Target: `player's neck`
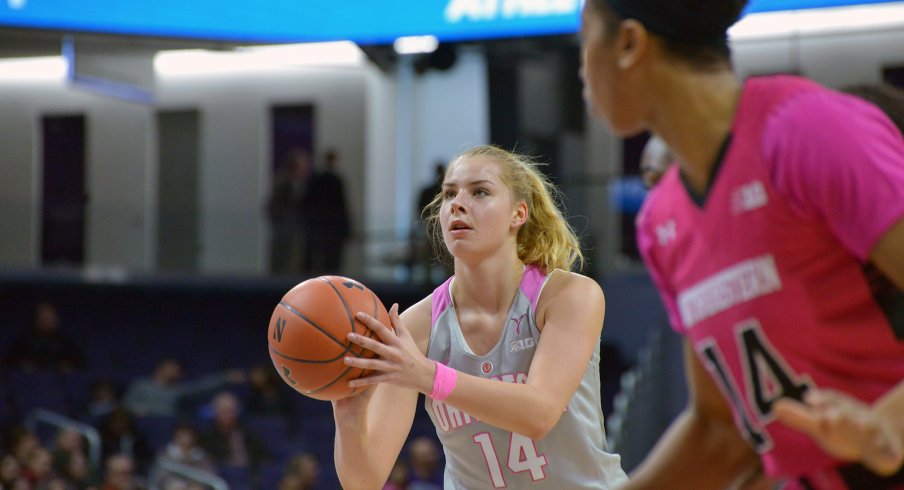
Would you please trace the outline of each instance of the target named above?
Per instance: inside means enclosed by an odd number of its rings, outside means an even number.
[[[653,115],[650,126],[669,146],[677,156],[685,179],[693,190],[702,194],[709,188],[712,170],[724,142],[731,131],[742,88],[741,83],[731,71],[723,70],[711,73],[696,73],[675,78],[662,97],[662,103]]]
[[[495,312],[508,309],[522,279],[525,268],[524,264],[517,257],[513,259],[496,261],[486,260],[474,265],[456,264],[455,279],[452,285],[452,293],[457,308],[466,308],[489,312]]]

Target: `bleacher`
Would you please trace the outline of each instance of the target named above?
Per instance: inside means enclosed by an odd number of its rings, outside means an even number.
[[[81,273],[69,271],[32,272],[20,274],[8,273],[0,278],[0,352],[5,353],[12,338],[25,327],[38,301],[47,300],[58,306],[62,330],[74,339],[89,360],[86,368],[65,372],[4,368],[0,377],[0,421],[5,435],[12,426],[23,424],[40,409],[59,419],[85,424],[99,424],[87,414],[92,385],[100,380],[111,380],[122,394],[131,379],[150,375],[160,358],[176,358],[183,364],[187,379],[228,369],[245,369],[270,363],[266,335],[269,317],[283,293],[304,278],[131,277],[126,280],[87,278]],[[289,420],[244,414],[243,423],[267,443],[268,459],[257,472],[218,466],[217,472],[231,490],[275,489],[290,457],[303,451],[313,452],[321,460],[320,489],[340,488],[333,468],[333,417],[330,403],[306,398],[280,384],[295,400],[297,430],[291,430]],[[155,454],[170,440],[176,417],[135,417],[136,424]],[[427,293],[415,287],[365,282],[380,297],[407,307]],[[413,434],[433,434],[433,429],[426,414],[419,410]],[[55,426],[39,423],[38,433],[46,447],[52,447]],[[200,430],[211,421],[198,405],[189,412]],[[246,385],[228,385],[241,400],[248,394]]]

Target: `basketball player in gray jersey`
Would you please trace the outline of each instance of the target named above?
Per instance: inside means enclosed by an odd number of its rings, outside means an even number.
[[[424,212],[454,258],[455,275],[429,295],[399,316],[397,304],[390,309],[391,325],[384,325],[362,312],[357,316],[378,334],[379,341],[350,334],[350,340],[380,355],[378,359],[347,358],[347,365],[375,370],[374,375],[349,382],[351,386],[369,386],[362,394],[333,402],[336,424],[335,457],[337,472],[345,490],[381,488],[411,429],[419,393],[426,394],[426,407],[445,450],[445,489],[609,489],[627,480],[618,456],[607,452],[599,380],[599,341],[604,319],[604,297],[597,282],[568,270],[582,257],[576,236],[555,204],[556,191],[528,159],[492,146],[480,146],[459,156],[448,166],[441,193]]]

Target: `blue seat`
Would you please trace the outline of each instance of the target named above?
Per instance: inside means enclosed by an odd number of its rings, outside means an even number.
[[[164,448],[172,438],[173,433],[176,423],[175,418],[166,416],[144,416],[135,418],[135,422],[138,429],[144,434],[153,453],[155,454]]]
[[[14,369],[9,372],[9,388],[15,411],[18,416],[23,417],[36,408],[43,408],[64,415],[72,415],[67,399],[65,390],[59,374],[55,372],[43,371],[29,371]]]
[[[283,477],[285,473],[285,468],[283,464],[275,463],[266,463],[260,467],[258,478],[259,488],[264,489],[277,489],[280,481]]]
[[[250,471],[246,468],[223,465],[219,465],[216,469],[216,473],[225,480],[230,490],[252,490],[252,480]]]

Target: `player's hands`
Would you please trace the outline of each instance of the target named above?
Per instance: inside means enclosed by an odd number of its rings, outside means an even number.
[[[376,333],[379,340],[369,338],[353,333],[348,334],[348,340],[377,354],[379,358],[369,359],[349,356],[345,358],[345,363],[350,366],[376,371],[368,376],[350,381],[349,387],[361,387],[384,382],[428,393],[432,390],[435,367],[433,362],[425,357],[418,347],[410,332],[404,325],[398,313],[398,304],[393,304],[389,311],[392,328],[383,324],[374,317],[362,312],[357,313],[357,319]]]
[[[359,431],[366,418],[367,408],[375,388],[371,386],[349,397],[331,401],[334,413],[334,417],[337,427],[353,427]]]
[[[806,393],[803,403],[785,398],[776,401],[773,407],[773,413],[779,421],[810,436],[828,453],[843,460],[859,462],[881,476],[895,473],[904,463],[904,435],[897,429],[898,425],[885,414],[879,413],[870,406],[850,396],[832,390],[811,390]]]

